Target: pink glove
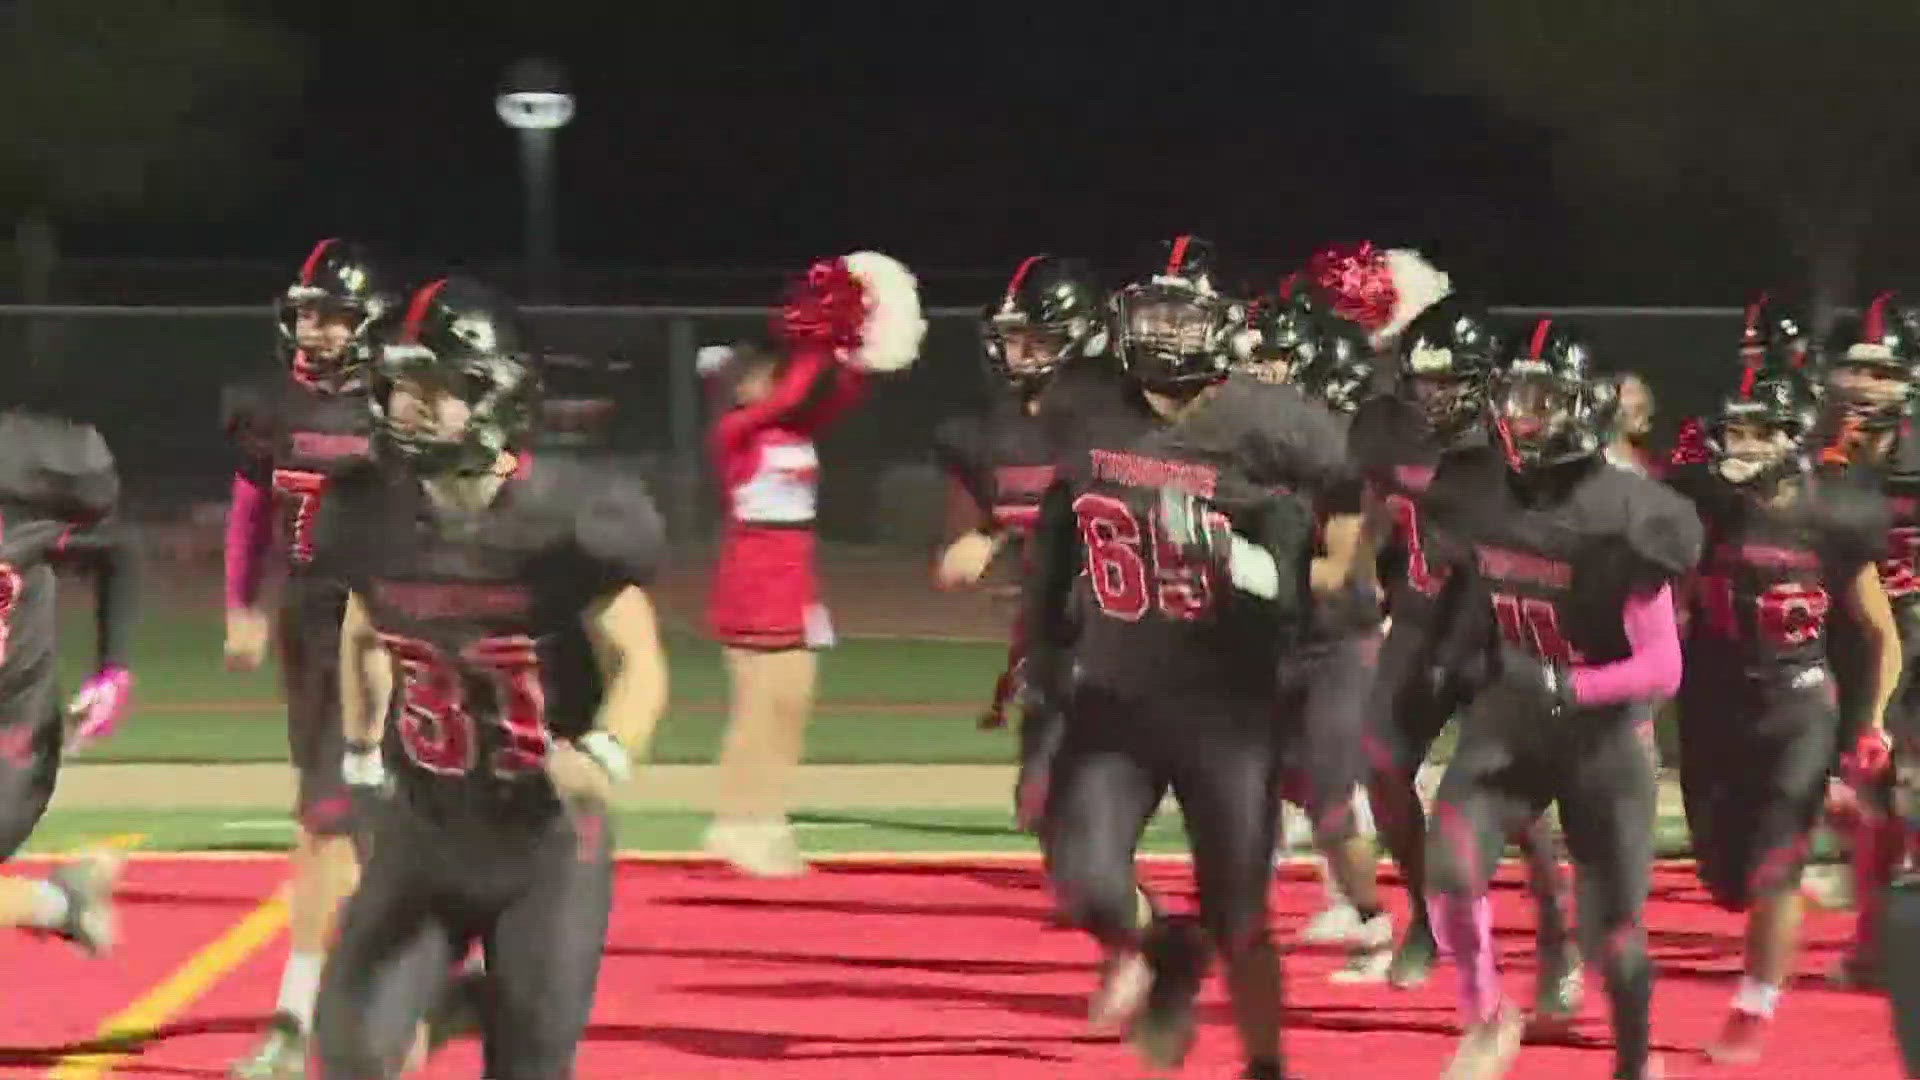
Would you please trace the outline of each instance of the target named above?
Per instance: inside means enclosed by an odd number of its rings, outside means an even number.
[[[1849,779],[1857,784],[1873,781],[1884,775],[1891,766],[1891,742],[1884,731],[1870,728],[1859,733],[1852,753],[1845,758]]]
[[[119,667],[108,667],[101,670],[85,681],[68,706],[68,721],[70,729],[69,747],[75,749],[112,734],[125,709],[133,681],[129,670]]]

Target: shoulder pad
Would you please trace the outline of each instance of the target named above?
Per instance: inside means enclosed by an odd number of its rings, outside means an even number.
[[[0,498],[35,505],[61,516],[89,520],[106,515],[118,501],[119,483],[114,459],[103,437],[91,426],[61,419],[22,412],[0,413]]]
[[[587,467],[583,469],[592,486],[583,493],[575,517],[575,535],[582,550],[614,579],[645,587],[652,582],[664,560],[666,544],[664,524],[644,483],[612,467]]]
[[[1697,512],[1679,493],[1659,482],[1624,470],[1611,469],[1602,471],[1617,478],[1626,519],[1624,537],[1633,553],[1666,577],[1680,576],[1697,564],[1704,539],[1704,531]]]
[[[1808,493],[1821,530],[1826,536],[1835,556],[1843,562],[1856,565],[1878,560],[1885,552],[1887,536],[1892,524],[1890,508],[1884,495],[1877,487],[1846,479],[1809,482]]]

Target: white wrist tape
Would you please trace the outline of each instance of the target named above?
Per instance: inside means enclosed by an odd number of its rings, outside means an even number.
[[[1277,566],[1271,553],[1237,534],[1232,534],[1227,564],[1230,577],[1235,587],[1246,593],[1268,600],[1277,598],[1280,586]]]
[[[627,750],[618,738],[605,730],[593,730],[575,741],[575,746],[607,772],[610,778],[616,782],[624,782],[631,777],[632,763]]]

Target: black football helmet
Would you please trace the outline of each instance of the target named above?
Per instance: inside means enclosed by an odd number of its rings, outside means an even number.
[[[1494,431],[1514,470],[1531,470],[1600,455],[1614,426],[1618,400],[1616,380],[1597,372],[1592,349],[1578,336],[1550,319],[1539,320],[1520,335],[1507,339],[1489,384],[1489,416]]]
[[[515,306],[497,293],[472,279],[449,277],[424,285],[410,297],[402,314],[383,325],[369,396],[379,448],[424,474],[485,474],[495,469],[501,453],[525,449],[533,439],[541,409],[541,381],[538,365],[527,350]],[[397,388],[418,395],[443,391],[466,405],[467,415],[458,431],[446,432],[439,417],[423,416],[418,408],[397,409],[393,399]]]
[[[1363,331],[1356,325],[1331,315],[1323,315],[1312,322],[1313,337],[1310,347],[1302,351],[1301,358],[1294,368],[1292,380],[1307,395],[1316,398],[1336,412],[1351,415],[1373,391],[1377,375],[1376,356]]]
[[[1810,339],[1805,322],[1794,312],[1772,298],[1768,293],[1762,292],[1747,306],[1739,351],[1743,368],[1766,369],[1774,372],[1804,371],[1809,360]]]
[[[1803,446],[1816,418],[1814,404],[1803,382],[1787,370],[1746,369],[1736,390],[1725,396],[1705,427],[1705,442],[1712,469],[1722,478],[1735,485],[1768,484],[1800,470],[1804,462]]]
[[[1267,383],[1293,382],[1297,370],[1309,361],[1317,345],[1316,324],[1321,315],[1311,291],[1299,285],[1300,274],[1293,274],[1283,281],[1276,295],[1259,299],[1250,306],[1248,313],[1249,325],[1253,333],[1247,358],[1239,367],[1254,378]]]
[[[1109,338],[1105,294],[1090,266],[1081,260],[1042,254],[1028,257],[1014,271],[999,302],[985,309],[981,323],[983,352],[990,371],[1024,393],[1036,393],[1062,364],[1083,357],[1104,354]]]
[[[1871,430],[1883,430],[1896,424],[1907,414],[1920,374],[1920,316],[1897,305],[1893,292],[1884,292],[1876,296],[1859,316],[1848,316],[1836,322],[1828,349],[1826,398],[1841,422]]]
[[[318,390],[340,392],[359,384],[373,355],[372,326],[392,310],[399,295],[393,283],[361,244],[339,239],[323,239],[313,248],[302,265],[296,279],[275,302],[281,354],[297,380]],[[307,342],[302,343],[301,316],[310,311],[324,321],[343,316],[349,329],[346,343],[335,353],[309,329]]]
[[[1402,393],[1422,410],[1433,438],[1445,444],[1457,440],[1485,416],[1487,383],[1496,366],[1500,351],[1498,335],[1484,310],[1450,295],[1427,308],[1403,330],[1397,342],[1398,382]]]
[[[1144,388],[1170,394],[1188,393],[1224,379],[1231,367],[1247,359],[1254,339],[1243,303],[1220,295],[1214,287],[1210,244],[1198,238],[1183,235],[1168,243],[1166,257],[1153,274],[1121,289],[1112,300],[1113,332],[1120,365]]]

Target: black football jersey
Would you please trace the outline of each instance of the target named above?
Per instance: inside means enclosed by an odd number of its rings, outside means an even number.
[[[1271,513],[1276,499],[1292,498],[1251,477],[1242,453],[1250,434],[1233,432],[1216,415],[1196,430],[1208,407],[1176,424],[1165,424],[1138,401],[1126,409],[1084,419],[1082,450],[1063,455],[1056,480],[1071,497],[1084,612],[1075,649],[1075,670],[1080,681],[1134,697],[1186,690],[1262,693],[1271,688],[1281,626],[1271,603],[1239,592],[1215,565],[1189,562],[1163,535],[1158,494],[1163,486],[1183,489],[1203,500],[1254,542],[1287,542],[1272,533],[1281,520]]]
[[[1425,624],[1431,622],[1435,603],[1447,579],[1446,561],[1430,557],[1422,538],[1424,523],[1421,505],[1444,453],[1429,434],[1425,417],[1416,406],[1400,397],[1381,395],[1364,402],[1354,416],[1349,438],[1349,451],[1369,497],[1367,502],[1388,516],[1380,560],[1380,575],[1387,592],[1389,609],[1396,623]],[[1485,445],[1482,437],[1471,437],[1453,450],[1473,449]]]
[[[1055,453],[1045,421],[1029,411],[1019,401],[1009,398],[978,414],[953,418],[940,425],[935,434],[935,457],[942,469],[959,482],[976,504],[989,514],[994,528],[1024,533],[1032,528],[1042,496],[1053,478]]]
[[[7,724],[19,719],[40,723],[56,708],[56,655],[57,617],[55,563],[98,547],[111,529],[109,518],[120,486],[113,458],[101,436],[91,427],[21,412],[0,413],[0,715]]]
[[[1328,517],[1360,512],[1358,479],[1348,454],[1347,420],[1289,385],[1274,385],[1238,375],[1229,378],[1216,394],[1169,436],[1187,452],[1219,460],[1233,460],[1254,483],[1280,493],[1291,493],[1310,500],[1322,522]],[[1378,628],[1381,606],[1369,582],[1360,581],[1338,595],[1314,598],[1307,630],[1309,639],[1336,639]],[[1325,555],[1323,534],[1317,529],[1313,538],[1313,555]]]
[[[1838,479],[1803,481],[1798,497],[1783,506],[1760,501],[1715,476],[1706,465],[1673,466],[1667,481],[1693,502],[1705,528],[1704,554],[1688,588],[1688,657],[1755,668],[1818,663],[1826,658],[1828,615],[1836,599],[1864,566],[1877,562],[1888,525],[1884,502],[1871,487]]]
[[[640,483],[571,457],[543,455],[529,459],[487,508],[471,515],[436,508],[410,472],[372,465],[341,475],[319,515],[315,572],[340,579],[358,595],[395,664],[395,704],[388,727],[389,758],[399,761],[403,783],[429,799],[454,800],[479,792],[511,791],[550,807],[552,792],[542,770],[549,739],[574,737],[590,729],[602,699],[602,681],[582,619],[589,606],[629,585],[647,586],[664,554],[663,527],[651,500]]]
[[[1629,597],[1679,578],[1698,562],[1703,527],[1685,498],[1658,481],[1593,461],[1568,464],[1541,478],[1561,488],[1555,498],[1525,499],[1501,455],[1490,446],[1445,455],[1422,503],[1428,521],[1429,552],[1450,562],[1453,574],[1468,569],[1477,588],[1468,592],[1507,643],[1557,665],[1611,663],[1631,655],[1621,614]]]
[[[1887,459],[1877,467],[1852,470],[1850,476],[1876,478],[1885,497],[1889,519],[1885,542],[1877,565],[1884,591],[1897,612],[1920,602],[1920,439],[1914,439],[1904,427]],[[1898,620],[1903,628],[1914,621],[1909,617]]]
[[[333,477],[370,460],[371,413],[361,392],[327,393],[311,388],[284,371],[276,371],[264,378],[228,388],[223,397],[224,427],[242,457],[241,473],[257,485],[271,490],[278,512],[279,534],[286,550],[291,574],[304,574],[313,557],[313,526]]]

